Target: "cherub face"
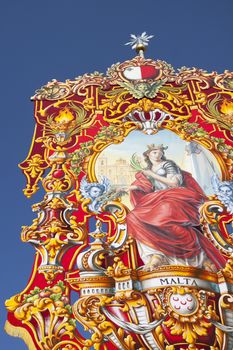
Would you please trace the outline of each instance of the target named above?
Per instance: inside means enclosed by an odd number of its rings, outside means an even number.
[[[92,198],[96,198],[100,196],[102,194],[102,190],[99,188],[94,186],[90,189],[89,193]]]
[[[136,89],[141,92],[145,92],[147,88],[147,84],[143,83],[140,83],[136,84]]]
[[[219,187],[219,191],[221,194],[222,195],[227,197],[230,198],[232,197],[232,201],[233,199],[233,189],[229,186],[224,185]]]

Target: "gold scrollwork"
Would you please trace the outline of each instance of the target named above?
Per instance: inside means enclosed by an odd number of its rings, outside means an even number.
[[[32,226],[23,226],[22,235],[22,240],[26,242],[29,241],[36,241],[43,246],[47,253],[48,253],[49,261],[53,262],[57,254],[63,246],[69,243],[69,239],[79,242],[83,237],[83,231],[76,222],[75,217],[71,218],[72,223],[72,227],[74,228],[73,232],[58,219],[54,218],[50,219],[43,227],[39,228],[39,220],[34,218]],[[66,238],[64,241],[64,236]]]
[[[216,196],[211,196],[208,201],[203,204],[200,209],[201,219],[201,224],[203,225],[203,229],[205,234],[219,250],[231,259],[232,252],[231,254],[233,248],[231,239],[222,235],[219,225],[219,221],[222,216],[222,212],[224,212],[224,207],[223,203],[216,198]],[[224,270],[229,274],[232,270],[231,274],[233,273],[230,261],[229,259]]]
[[[26,196],[26,197],[30,198],[32,194],[33,194],[39,189],[38,182],[40,181],[41,177],[45,170],[49,165],[44,161],[41,154],[33,154],[27,161],[27,165],[22,166],[21,164],[20,167],[23,171],[25,174],[27,179],[27,183],[26,187],[23,191]]]
[[[226,279],[230,279],[232,282],[233,278],[233,259],[231,256],[230,259],[228,259],[225,266],[222,270],[222,272],[224,276]]]
[[[215,123],[219,125],[221,127],[230,131],[232,131],[233,119],[233,104],[232,100],[233,94],[232,92],[225,92],[227,91],[221,92],[221,94],[218,90],[216,93],[206,96],[206,105],[204,109],[202,104],[200,104],[199,108],[202,112],[203,117],[208,121],[211,123]]]
[[[71,305],[69,303],[69,298],[64,294],[65,288],[63,282],[61,281],[52,287],[48,287],[42,290],[38,287],[36,287],[20,299],[16,296],[6,301],[6,305],[7,309],[14,313],[14,316],[21,321],[31,329],[35,338],[41,349],[46,350],[51,350],[60,341],[63,336],[68,336],[71,340],[74,336],[74,333],[76,322],[72,315]]]
[[[160,107],[161,109],[166,111],[177,117],[186,116],[191,115],[189,106],[193,105],[193,102],[188,95],[184,95],[182,91],[187,88],[186,85],[178,87],[173,87],[168,85],[164,85],[158,90],[158,95],[155,101],[151,102],[156,108]],[[128,86],[128,90],[124,87],[116,87],[107,92],[103,91],[99,92],[104,95],[104,96],[99,107],[104,113],[104,120],[114,123],[116,120],[120,120],[128,114],[131,109],[131,105],[133,104],[131,96],[127,97],[131,91]],[[140,98],[139,103],[148,97],[150,97],[144,94]],[[117,116],[115,115],[120,114]]]
[[[82,298],[75,303],[73,307],[73,312],[75,317],[86,329],[90,329],[93,333],[90,339],[85,341],[84,350],[89,350],[93,346],[95,350],[99,350],[104,340],[104,337],[107,337],[110,341],[114,342],[118,342],[121,348],[125,350],[135,350],[135,343],[130,335],[127,335],[121,327],[117,329],[115,325],[111,322],[107,320],[105,315],[101,312],[100,307],[111,304],[112,299],[105,296],[91,296]]]
[[[77,342],[76,340],[76,342],[69,340],[64,340],[66,341],[61,341],[55,345],[52,349],[53,350],[81,350],[84,348],[80,346]]]
[[[155,102],[150,99],[146,98],[141,98],[137,103],[133,103],[126,109],[127,114],[133,111],[134,110],[140,110],[146,112],[148,112],[157,108],[159,109],[163,109],[164,111],[168,112],[161,103]]]
[[[47,176],[42,180],[42,185],[46,192],[66,192],[71,189],[74,184],[74,178],[72,173],[70,172],[65,164],[58,165],[54,163],[51,170]]]
[[[60,98],[64,98],[69,95],[70,91],[70,86],[69,88],[68,84],[58,82],[56,79],[54,79],[46,85],[36,90],[35,95],[31,98],[34,99],[41,100],[45,99],[50,100],[56,100]]]
[[[177,287],[169,287],[161,291],[162,295],[160,298],[162,298],[161,303],[157,305],[155,311],[157,315],[168,314],[168,319],[164,321],[164,325],[169,328],[172,335],[182,335],[182,338],[188,343],[188,349],[199,349],[196,346],[196,342],[199,336],[207,335],[207,331],[213,324],[207,320],[217,320],[219,319],[212,305],[208,305],[208,297],[214,296],[214,293],[205,291],[200,291],[187,287]],[[153,294],[152,290],[149,294]]]
[[[42,156],[40,154],[36,154],[31,157],[31,158],[28,162],[28,171],[29,175],[33,178],[35,178],[41,170],[40,165],[43,164]]]
[[[185,343],[185,348],[196,350],[199,345],[199,337],[207,335],[210,327],[214,327],[211,321],[218,321],[219,317],[215,308],[215,294],[210,292],[187,287],[165,287],[139,291],[140,281],[155,277],[163,276],[172,269],[176,275],[181,276],[189,273],[193,276],[198,270],[193,267],[170,266],[159,267],[153,272],[137,270],[136,251],[133,239],[128,237],[125,223],[128,210],[118,197],[108,199],[102,206],[103,212],[94,214],[95,218],[113,227],[106,241],[101,241],[105,236],[97,220],[97,230],[89,234],[96,240],[90,244],[90,249],[81,253],[83,270],[79,269],[79,277],[74,276],[66,279],[75,290],[80,292],[80,297],[73,307],[73,313],[76,320],[92,333],[91,339],[83,341],[75,337],[75,324],[69,299],[69,287],[60,282],[52,286],[51,282],[66,269],[62,266],[62,258],[69,247],[79,244],[79,248],[68,263],[71,269],[77,256],[81,251],[83,241],[87,239],[86,222],[91,215],[88,206],[88,199],[83,199],[78,191],[79,178],[86,172],[89,181],[96,181],[95,164],[98,156],[109,145],[122,143],[129,133],[140,128],[136,122],[125,117],[135,110],[147,113],[158,109],[171,117],[158,123],[158,129],[166,129],[177,134],[184,140],[197,142],[213,153],[220,165],[223,179],[229,179],[233,164],[233,152],[229,144],[224,142],[231,129],[233,105],[231,101],[232,75],[217,76],[195,68],[182,68],[177,74],[167,62],[147,60],[139,57],[113,66],[109,69],[106,77],[97,72],[63,83],[53,81],[36,91],[36,119],[38,126],[33,142],[33,149],[22,167],[28,179],[28,184],[24,194],[29,195],[36,191],[40,179],[47,194],[42,202],[32,207],[40,213],[31,226],[23,227],[22,240],[34,244],[40,255],[41,265],[35,264],[33,278],[25,292],[15,296],[6,302],[7,309],[31,330],[38,346],[44,350],[72,350],[105,349],[104,340],[111,341],[116,347],[127,350],[135,350],[137,340],[142,343],[143,336],[135,333],[133,337],[122,327],[118,327],[103,310],[112,307],[117,309],[118,315],[123,312],[133,324],[141,327],[138,315],[144,309],[148,323],[153,318],[162,322],[155,329],[151,328],[152,335],[165,350],[174,350],[178,345],[170,344],[164,330],[168,328],[171,336],[180,336]],[[144,65],[153,66],[155,74],[152,79],[127,80],[124,72],[127,67],[140,67]],[[221,205],[213,198],[202,209],[202,221],[207,223],[205,229],[218,224],[218,218],[210,209],[209,205]],[[233,278],[233,261],[229,259],[224,269],[218,273],[226,282]],[[45,275],[47,286],[42,290],[37,287],[30,289],[38,272]],[[232,295],[219,300],[220,309],[232,311]],[[217,350],[217,341],[221,348],[224,341],[220,330],[216,328],[216,339],[210,349]],[[201,125],[200,120],[216,122],[211,132],[206,131]],[[86,286],[91,286],[91,293],[97,289],[99,294],[102,290],[109,295],[87,295]],[[215,238],[219,246],[225,247],[225,241],[216,230]],[[80,205],[80,218],[73,215],[73,204]],[[71,195],[78,194],[72,203],[67,198],[67,192],[76,186]],[[46,147],[43,156],[35,151],[35,146]],[[42,174],[48,166],[52,167],[49,173],[42,181]],[[209,281],[216,282],[218,275],[210,273]],[[129,260],[124,264],[120,257],[123,251]],[[102,261],[113,263],[106,270]],[[199,270],[198,279],[208,272]],[[224,139],[215,136],[219,130]],[[90,269],[90,259],[96,269]],[[228,92],[219,91],[225,88]],[[222,131],[219,126],[227,130]]]
[[[189,81],[195,81],[200,84],[203,90],[207,90],[211,85],[212,81],[216,74],[215,72],[209,73],[205,70],[193,67],[194,68],[189,68],[184,66],[179,69],[177,74],[174,80],[179,85]]]
[[[107,275],[114,278],[118,278],[123,277],[123,278],[126,276],[130,276],[132,270],[125,265],[121,260],[119,257],[115,257],[113,266],[109,266],[107,269]]]
[[[39,211],[39,215],[33,222],[31,226],[23,226],[21,237],[23,242],[31,242],[39,253],[42,259],[41,264],[38,268],[39,273],[43,273],[48,283],[51,283],[58,274],[64,271],[64,269],[60,263],[65,251],[75,245],[81,245],[86,236],[85,223],[78,223],[76,217],[72,214],[71,203],[66,199],[61,196],[55,197],[47,195],[43,201],[34,205],[32,210]],[[47,215],[48,211],[53,211],[57,213],[55,216],[50,217]]]

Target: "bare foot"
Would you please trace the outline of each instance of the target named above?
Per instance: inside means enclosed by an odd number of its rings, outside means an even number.
[[[156,269],[156,267],[160,266],[165,264],[165,260],[164,257],[163,257],[159,255],[152,255],[148,263],[145,264],[142,270],[145,271],[152,271]]]
[[[203,264],[204,269],[207,271],[211,272],[215,272],[215,273],[217,272],[217,268],[216,267],[210,260],[206,260]]]

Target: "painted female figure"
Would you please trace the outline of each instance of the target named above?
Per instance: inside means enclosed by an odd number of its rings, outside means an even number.
[[[161,145],[153,145],[148,145],[148,149],[143,154],[147,166],[146,170],[142,170],[135,175],[136,179],[130,187],[130,198],[134,208],[127,216],[128,233],[137,240],[140,255],[146,267],[145,268],[150,270],[159,265],[188,265],[214,271],[225,266],[225,260],[218,251],[201,232],[199,226],[199,208],[206,198],[204,193],[198,184],[189,173],[181,170],[174,161],[166,159],[164,152],[166,148]]]

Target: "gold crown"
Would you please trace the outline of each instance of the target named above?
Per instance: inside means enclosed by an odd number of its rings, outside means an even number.
[[[147,145],[148,151],[156,150],[160,150],[163,151],[169,148],[167,147],[169,146],[163,146],[163,144],[156,145],[154,144],[149,144],[151,145]]]

